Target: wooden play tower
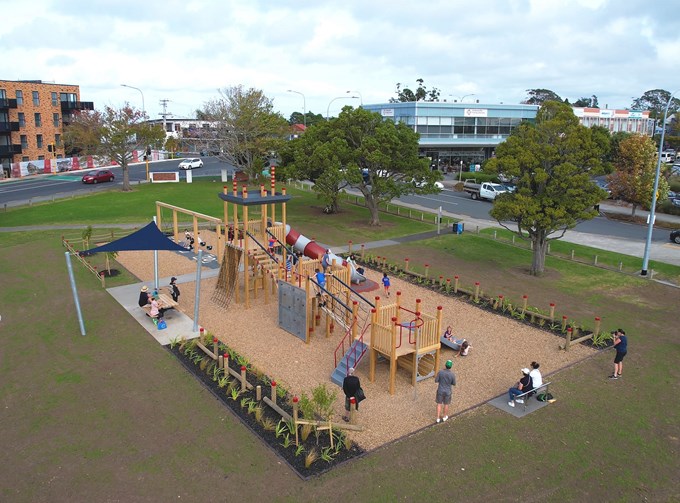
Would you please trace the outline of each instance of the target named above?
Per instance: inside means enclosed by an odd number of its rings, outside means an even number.
[[[389,393],[394,395],[397,366],[401,366],[411,372],[411,381],[413,386],[419,381],[433,376],[439,366],[442,307],[438,305],[436,316],[431,316],[421,312],[420,299],[416,299],[415,312],[400,306],[401,295],[398,291],[393,304],[381,305],[381,297],[376,297],[375,307],[372,311],[369,351],[369,381],[374,382],[377,359],[380,355],[389,361]]]

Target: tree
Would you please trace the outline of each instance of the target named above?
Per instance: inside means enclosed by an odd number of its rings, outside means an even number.
[[[219,90],[220,97],[205,103],[203,110],[204,117],[213,122],[216,130],[216,143],[222,153],[219,157],[247,173],[251,179],[260,179],[265,164],[274,152],[278,151],[288,132],[289,125],[281,115],[273,111],[273,103],[260,89],[244,89],[241,85]]]
[[[304,115],[299,112],[293,112],[288,120],[289,125],[298,124],[306,124],[307,127],[325,121],[325,117],[320,114],[315,114],[311,111],[307,111]],[[306,117],[306,123],[305,120],[305,115]]]
[[[598,108],[598,99],[596,95],[592,95],[590,98],[582,97],[573,103],[573,107],[585,107]]]
[[[326,200],[346,186],[354,187],[363,194],[370,213],[370,225],[380,225],[378,204],[411,193],[435,193],[434,182],[441,178],[439,172],[430,170],[428,159],[418,157],[418,134],[405,124],[383,119],[380,114],[362,109],[345,106],[338,117],[309,128],[306,134],[290,143],[291,152],[284,155],[284,159],[292,159],[285,167],[286,173],[315,180],[320,186],[317,190],[323,193]],[[414,185],[413,180],[427,182],[424,186],[419,188]]]
[[[147,146],[161,147],[165,139],[165,133],[161,125],[151,126],[143,122],[145,118],[144,113],[126,104],[122,108],[118,109],[107,106],[103,111],[82,112],[75,116],[73,121],[65,127],[64,138],[67,149],[75,149],[86,155],[100,155],[108,158],[121,166],[123,174],[123,191],[130,191],[128,163],[132,159],[134,150],[146,150]]]
[[[664,111],[669,99],[671,98],[671,93],[662,89],[648,90],[639,98],[635,99],[631,104],[631,108],[635,110],[650,110],[650,117],[657,120],[663,120]],[[680,111],[680,99],[676,98],[673,98],[668,111],[670,115]]]
[[[517,190],[513,193],[505,194],[497,198],[491,211],[492,217],[497,219],[500,225],[532,243],[533,255],[530,273],[539,276],[544,272],[547,247],[549,241],[562,238],[566,230],[574,227],[580,221],[596,217],[594,206],[607,194],[590,181],[590,176],[600,172],[603,148],[590,129],[580,125],[570,106],[560,102],[546,101],[538,112],[535,124],[524,122],[496,149],[496,157],[487,162],[484,171],[501,172],[517,178]],[[516,229],[508,227],[505,222],[514,222]]]
[[[522,104],[540,105],[547,101],[557,101],[561,102],[562,100],[559,95],[552,91],[547,89],[527,89],[527,99],[521,103],[524,103]]]
[[[423,85],[424,81],[422,78],[416,80],[418,87],[414,92],[409,88],[401,88],[401,83],[396,83],[396,91],[397,97],[388,99],[390,103],[406,102],[427,101],[431,102],[438,101],[441,93],[440,89],[434,88],[428,91],[426,87]]]
[[[651,204],[657,163],[655,143],[650,137],[634,134],[622,140],[619,144],[615,162],[616,170],[608,179],[613,197],[623,200],[632,204],[632,216],[634,217],[638,206],[649,208]],[[658,189],[658,201],[664,200],[667,196],[669,188],[668,183],[664,178],[660,178]]]

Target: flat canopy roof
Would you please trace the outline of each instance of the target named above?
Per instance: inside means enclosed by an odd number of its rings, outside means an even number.
[[[218,195],[222,200],[244,206],[260,206],[266,204],[286,203],[292,196],[290,195],[284,195],[280,193],[276,193],[272,197],[271,193],[267,193],[264,197],[258,192],[249,192],[247,198],[243,198],[241,191],[235,196],[231,193],[223,194],[225,193],[218,193]]]

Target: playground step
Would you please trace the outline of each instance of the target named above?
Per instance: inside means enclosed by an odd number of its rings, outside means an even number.
[[[356,339],[339,362],[337,367],[336,367],[331,375],[331,381],[337,385],[342,386],[343,381],[346,376],[348,371],[347,366],[347,355],[355,351],[356,356],[360,359],[352,364],[356,367],[362,361],[361,354],[364,350],[368,351],[368,347],[362,342]]]

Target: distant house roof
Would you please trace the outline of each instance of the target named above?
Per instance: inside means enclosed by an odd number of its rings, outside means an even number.
[[[291,127],[293,133],[300,133],[305,131],[306,130],[306,126],[303,124],[293,124]]]

